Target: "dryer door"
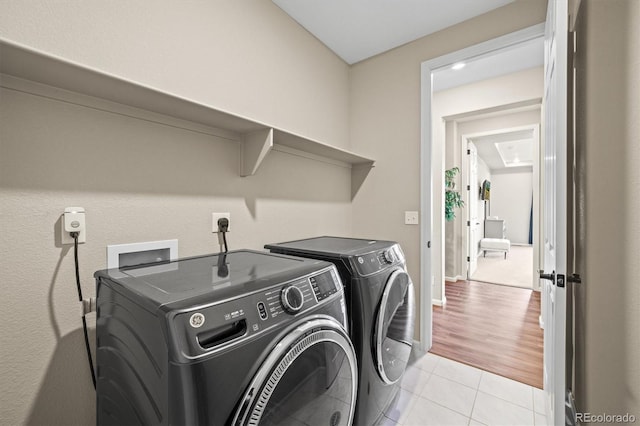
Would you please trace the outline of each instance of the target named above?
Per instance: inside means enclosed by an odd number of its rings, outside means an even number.
[[[233,420],[233,425],[295,425],[326,426],[351,425],[355,409],[357,386],[357,369],[355,352],[347,334],[339,323],[332,319],[317,319],[303,322],[281,341],[267,358],[252,381]]]
[[[375,355],[378,373],[383,381],[388,384],[393,384],[401,378],[406,368],[412,347],[414,324],[414,303],[413,284],[408,274],[401,268],[392,273],[386,283],[379,307],[375,328],[374,342],[375,346]]]

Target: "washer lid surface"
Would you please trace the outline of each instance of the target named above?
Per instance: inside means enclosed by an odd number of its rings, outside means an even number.
[[[159,304],[164,304],[193,298],[205,294],[209,302],[255,291],[278,282],[282,282],[302,276],[329,265],[328,263],[248,250],[233,251],[233,252],[182,259],[168,263],[141,265],[134,267],[96,272],[96,277],[106,277],[132,292]]]
[[[326,254],[330,255],[335,254],[348,256],[366,253],[387,248],[397,243],[387,241],[324,236],[320,237],[267,245],[264,248],[271,249],[286,250],[290,252]]]

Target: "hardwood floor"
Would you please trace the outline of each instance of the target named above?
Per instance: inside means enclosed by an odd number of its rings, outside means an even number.
[[[447,282],[445,286],[446,302],[445,308],[433,306],[433,344],[430,352],[451,359],[540,388],[543,386],[543,330],[539,328],[538,318],[540,314],[540,293],[525,289],[471,281]]]

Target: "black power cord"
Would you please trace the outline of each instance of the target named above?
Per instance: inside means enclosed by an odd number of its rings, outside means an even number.
[[[228,231],[229,224],[229,220],[226,218],[219,218],[217,224],[218,222],[218,232],[222,233],[222,239],[224,248],[224,252],[227,253],[228,251],[228,247],[226,238],[226,234]]]
[[[228,252],[228,248],[226,236],[226,232],[222,232],[223,241],[224,245],[224,252],[226,253]]]
[[[90,346],[88,331],[85,315],[83,313],[82,318],[84,337],[87,355],[94,389],[96,388],[96,378]],[[75,271],[77,288],[79,300],[83,304],[83,298],[81,285],[80,280],[79,266],[78,253],[78,233],[76,232],[69,233],[74,240],[74,251]]]

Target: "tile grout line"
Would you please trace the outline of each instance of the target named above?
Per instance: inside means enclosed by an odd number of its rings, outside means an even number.
[[[421,392],[419,392],[417,393],[412,390],[403,388],[400,384],[399,392],[403,390],[413,395],[417,395],[419,396]],[[424,386],[423,384],[423,388],[427,384],[431,377],[432,373],[427,373],[426,371],[422,370],[420,370],[421,372],[427,374],[427,377]]]
[[[533,386],[531,386],[531,394],[532,402],[533,422],[534,426],[536,426],[536,420],[535,422],[536,415],[535,417],[536,412],[535,401],[535,392]]]
[[[410,391],[409,390],[400,388],[399,391],[400,394],[403,390],[409,395],[409,399],[405,408],[401,411],[399,416],[397,420],[392,418],[388,417],[391,421],[393,421],[396,426],[402,426],[403,424],[404,417],[408,415],[408,413],[413,406],[414,400],[417,395]],[[384,413],[385,417],[386,417],[386,413]]]
[[[532,410],[527,407],[506,399],[497,395],[487,392],[479,390],[480,385],[478,387],[478,392],[494,397],[511,404],[534,412],[535,414],[535,401],[532,399]],[[534,399],[533,390],[533,386],[522,383],[512,379],[506,378],[507,379],[517,383],[523,384],[529,387],[531,391],[532,398]],[[482,370],[482,374],[487,373],[488,374],[496,374],[491,372]],[[482,375],[481,376],[481,382],[482,380]],[[503,377],[502,375],[498,377]]]
[[[426,396],[424,396],[420,393],[418,396],[427,400],[461,415],[470,419],[471,414],[467,415],[458,411],[455,409],[446,406]],[[475,402],[475,398],[479,389],[474,388],[439,375],[434,373],[431,374],[448,381],[454,384],[462,386],[472,390],[475,392],[474,397],[474,403],[472,404],[472,408],[471,413],[473,410],[473,405]]]
[[[478,392],[480,392],[484,394],[495,398],[520,408],[530,411],[535,411],[531,409],[519,404],[513,402],[493,394],[486,392],[478,390]]]
[[[468,385],[452,379],[443,375],[436,373],[434,368],[434,372],[431,374],[434,374],[439,377],[446,379],[453,382],[467,387],[473,389],[478,390],[480,382],[478,382],[478,386],[474,388],[474,387]],[[475,367],[467,366],[471,368],[478,370],[481,374],[480,376],[482,377],[482,373],[486,372]],[[464,365],[466,364],[461,364]]]
[[[480,392],[486,395],[497,399],[516,407],[529,411],[535,426],[536,424],[535,391],[535,387],[504,376],[500,376],[510,381],[527,386],[530,393],[531,408],[528,407],[494,394],[480,390],[483,377],[486,374],[496,374],[475,367],[460,363],[476,371],[480,371],[480,378],[476,387],[473,387],[436,372],[437,367],[440,365],[442,359],[449,359],[433,354],[437,358],[431,371],[428,371],[418,367],[421,373],[426,373],[427,377],[423,386],[418,389],[415,394],[412,390],[400,388],[406,391],[411,397],[410,402],[407,407],[407,413],[404,413],[399,420],[407,420],[402,418],[421,400],[428,401],[452,412],[467,418],[468,426],[473,421],[483,425],[485,424],[473,418],[476,403]],[[471,389],[475,392],[470,414],[468,416],[455,409],[449,407],[422,395],[429,382],[434,375],[441,379],[446,380],[454,384],[462,386],[466,388]],[[388,418],[399,426],[403,426],[404,424]],[[456,363],[458,361],[450,360]]]
[[[473,387],[468,385],[452,379],[443,375],[432,373],[432,374],[444,379],[448,380],[456,384],[458,384],[477,391],[478,389],[478,387]]]
[[[461,415],[470,419],[471,417],[452,408],[446,406],[425,396],[418,395],[419,398],[422,398],[428,401],[440,406],[453,412]],[[474,397],[474,404],[475,402],[475,395]],[[472,408],[473,410],[473,405]]]
[[[476,392],[474,396],[474,400],[472,406],[471,413],[469,417],[469,425],[471,422],[471,420],[475,420],[479,423],[482,423],[477,420],[473,419],[473,414],[475,407],[476,402],[479,391],[479,387],[480,383],[478,385],[478,389],[476,389]],[[481,381],[482,379],[482,372],[481,374]]]
[[[436,401],[434,401],[426,397],[419,395],[415,396],[419,399],[423,399],[434,404],[453,412],[462,416],[466,418],[471,419],[470,415],[468,416],[456,410],[446,406]],[[474,402],[475,404],[475,400],[474,398]]]

